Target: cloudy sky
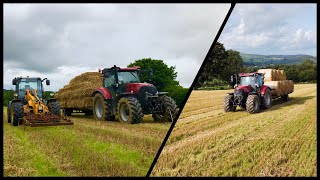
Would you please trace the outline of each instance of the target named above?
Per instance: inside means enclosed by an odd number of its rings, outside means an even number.
[[[184,87],[190,86],[216,35],[230,7],[230,4],[76,4],[4,4],[4,88],[9,89],[13,87],[11,83],[13,78],[17,76],[35,76],[46,77],[51,80],[51,84],[46,90],[57,90],[65,85],[75,76],[87,71],[96,71],[101,68],[114,66],[125,66],[137,59],[148,58],[161,59],[170,66],[176,66],[180,83]]]
[[[269,55],[287,55],[304,54],[316,56],[316,39],[317,34],[316,11],[316,4],[236,4],[236,5],[219,39],[219,41],[223,43],[227,49],[233,49],[245,53]]]

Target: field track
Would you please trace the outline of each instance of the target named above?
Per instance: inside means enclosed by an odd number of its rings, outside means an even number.
[[[72,117],[74,124],[73,126],[62,126],[32,127],[21,126],[15,127],[7,123],[7,119],[6,114],[7,110],[4,106],[3,128],[4,136],[4,176],[145,176],[162,141],[172,123],[155,123],[150,116],[146,116],[141,124],[124,124],[117,121],[113,122],[105,121],[95,121],[92,116],[88,117],[81,115],[76,115]]]
[[[153,170],[152,176],[317,176],[317,150],[316,146],[317,142],[316,117],[316,84],[296,84],[294,92],[289,95],[290,101],[284,102],[279,99],[274,100],[271,108],[256,114],[250,114],[240,109],[236,112],[225,113],[223,109],[223,97],[228,93],[234,90],[226,90],[204,91],[197,90],[193,91],[186,104],[179,119],[174,128]]]

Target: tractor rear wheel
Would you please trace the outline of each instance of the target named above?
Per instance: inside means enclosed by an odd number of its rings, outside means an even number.
[[[49,102],[48,105],[49,110],[52,114],[56,115],[60,115],[60,104],[58,102],[54,101],[53,102]]]
[[[266,109],[270,108],[272,104],[272,97],[270,89],[267,89],[263,97],[262,102],[262,107]]]
[[[288,101],[289,99],[288,93],[287,95],[281,96],[281,99],[284,101]]]
[[[259,104],[259,99],[257,95],[249,95],[246,102],[246,110],[250,113],[255,113],[259,112],[260,109]]]
[[[142,110],[141,105],[137,99],[133,97],[124,97],[119,100],[117,108],[118,111],[119,121],[125,123],[137,124],[141,122],[143,118],[144,115]]]
[[[177,107],[176,103],[171,97],[164,95],[158,98],[160,98],[161,107],[162,107],[164,111],[160,113],[156,114],[153,114],[152,116],[155,122],[156,121],[166,121],[164,120],[171,122],[173,121],[177,113]]]
[[[234,106],[232,101],[233,97],[233,95],[227,95],[229,96],[225,96],[224,99],[224,111],[227,112],[232,112],[236,111],[236,106]]]
[[[115,118],[115,116],[111,115],[111,109],[110,111],[108,105],[107,101],[104,98],[100,93],[96,93],[93,99],[94,108],[93,106],[93,114],[95,119],[98,120],[102,120],[113,121]]]
[[[23,115],[24,111],[22,102],[13,102],[11,106],[11,111],[10,109],[11,116],[10,114],[11,120],[11,121],[13,124],[13,126],[17,126],[22,123],[21,122],[20,118],[23,118]]]

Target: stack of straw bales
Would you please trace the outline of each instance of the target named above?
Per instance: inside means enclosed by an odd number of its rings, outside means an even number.
[[[61,108],[73,108],[88,109],[92,109],[93,107],[93,97],[91,97],[92,94],[96,88],[104,86],[103,85],[103,78],[101,73],[95,72],[86,72],[82,74],[71,79],[68,85],[66,85],[56,93],[55,97],[57,98],[61,106]]]
[[[272,91],[271,91],[273,96],[282,96],[293,92],[294,90],[294,85],[292,80],[286,80],[286,76],[284,72],[284,70],[266,69],[260,69],[259,68],[258,73],[265,73],[264,85],[268,86],[270,87]]]

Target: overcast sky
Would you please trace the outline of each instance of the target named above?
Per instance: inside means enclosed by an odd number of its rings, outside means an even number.
[[[75,76],[87,71],[96,71],[100,68],[110,67],[114,65],[125,66],[137,59],[146,58],[161,59],[170,66],[175,66],[180,84],[185,87],[190,86],[212,43],[230,7],[230,4],[76,4],[4,4],[4,88],[8,89],[13,88],[12,79],[17,76],[35,76],[46,77],[51,80],[51,85],[44,88],[56,91],[64,86]]]
[[[236,4],[236,5],[219,39],[220,42],[224,44],[226,49],[233,49],[244,53],[270,55],[289,55],[304,54],[316,56],[316,39],[317,34],[316,9],[316,4]]]

